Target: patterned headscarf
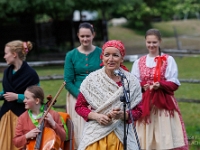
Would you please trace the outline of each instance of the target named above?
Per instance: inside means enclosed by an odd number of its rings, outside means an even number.
[[[117,48],[120,52],[121,56],[124,57],[125,55],[125,47],[123,43],[119,40],[109,40],[111,41],[107,41],[103,46],[102,49],[102,53],[100,57],[102,59],[103,58],[104,50],[108,47],[113,47]],[[127,71],[129,70],[121,63],[120,66],[122,68]],[[101,65],[103,66],[103,62]]]

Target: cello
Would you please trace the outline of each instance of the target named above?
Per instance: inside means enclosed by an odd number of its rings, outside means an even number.
[[[54,130],[48,127],[46,127],[44,126],[45,122],[45,117],[48,113],[51,108],[52,104],[53,106],[58,96],[63,88],[65,84],[65,82],[63,82],[60,88],[57,93],[53,99],[52,101],[51,99],[50,105],[47,101],[48,105],[49,106],[45,105],[46,109],[44,110],[46,110],[39,123],[39,128],[41,132],[37,135],[36,139],[31,139],[27,145],[26,146],[26,150],[59,150],[61,144],[61,140],[60,139],[56,134]]]

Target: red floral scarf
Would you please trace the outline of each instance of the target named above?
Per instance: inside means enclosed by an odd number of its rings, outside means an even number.
[[[107,47],[113,47],[117,48],[120,52],[121,56],[124,57],[125,55],[125,47],[123,43],[121,41],[117,40],[111,40],[107,42],[103,45],[102,49],[102,53],[100,57],[102,60],[104,51]],[[128,68],[121,63],[120,66],[121,68],[127,71],[129,71]],[[101,67],[102,66],[104,65],[102,61]]]

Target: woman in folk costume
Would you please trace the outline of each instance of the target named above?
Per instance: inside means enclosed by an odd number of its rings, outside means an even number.
[[[187,138],[185,128],[177,102],[174,97],[174,91],[176,91],[180,85],[178,78],[178,74],[177,65],[173,57],[166,54],[161,53],[160,47],[161,41],[161,37],[160,32],[156,29],[151,29],[146,32],[145,40],[146,38],[146,46],[149,52],[147,55],[143,56],[139,59],[134,62],[131,72],[140,80],[140,84],[142,88],[143,93],[142,102],[142,109],[143,113],[141,118],[136,122],[136,127],[141,145],[142,149],[150,150],[155,149],[160,150],[169,149],[188,150],[188,145]]]
[[[38,133],[42,132],[38,127],[39,127],[39,123],[41,120],[45,112],[44,96],[44,92],[42,88],[38,86],[32,85],[34,86],[29,86],[25,91],[24,93],[25,97],[24,102],[26,111],[19,117],[17,123],[15,133],[13,140],[14,145],[20,149],[21,150],[29,149],[33,147],[34,146],[34,142],[38,143],[37,139]],[[51,131],[50,133],[55,133],[59,138],[57,139],[53,137],[56,135],[51,135],[46,131],[45,133],[44,129],[42,135],[43,134],[46,134],[52,136],[52,138],[50,138],[49,143],[51,143],[56,147],[62,146],[54,144],[54,142],[58,144],[60,142],[64,142],[64,141],[66,137],[66,133],[64,129],[63,125],[61,121],[60,116],[56,111],[50,109],[44,119],[45,122],[43,126]],[[44,146],[39,149],[47,149],[47,145],[51,145],[46,143],[48,143],[43,141]],[[33,142],[30,143],[31,139]],[[48,136],[43,135],[46,137]],[[58,149],[61,150],[61,148]],[[42,146],[42,141],[41,144]],[[31,144],[33,145],[28,145]]]
[[[20,116],[24,111],[25,113],[25,106],[23,102],[24,98],[24,92],[27,87],[33,85],[38,85],[39,83],[39,77],[35,70],[30,67],[25,60],[27,54],[32,48],[32,43],[28,41],[29,42],[25,42],[17,40],[15,41],[8,42],[5,46],[4,53],[4,58],[9,66],[9,67],[4,70],[3,80],[2,82],[3,90],[1,93],[2,97],[4,101],[0,111],[0,126],[1,130],[0,137],[0,149],[3,150],[14,150],[16,149],[14,145],[12,143],[12,139],[14,136],[16,123],[18,116]]]
[[[74,109],[79,92],[80,85],[87,75],[91,72],[101,68],[100,63],[101,65],[101,62],[100,55],[102,51],[100,47],[93,45],[93,40],[95,36],[95,32],[93,27],[90,23],[84,22],[79,25],[79,27],[77,35],[79,39],[81,45],[77,47],[67,53],[65,58],[64,73],[64,79],[66,83],[65,87],[68,92],[67,94],[66,103],[66,108],[67,112],[70,116],[73,122],[74,126],[75,150],[78,146],[80,142],[80,137],[82,133],[83,127],[85,122],[82,117],[79,116]]]
[[[124,85],[127,89],[129,81],[130,93],[130,104],[131,112],[135,121],[142,115],[141,109],[139,104],[142,98],[141,88],[138,80],[132,74],[128,72],[126,67],[122,65],[125,54],[125,48],[122,42],[117,40],[112,40],[105,43],[102,48],[102,53],[101,57],[104,67],[100,69],[89,74],[86,78],[82,83],[80,87],[80,91],[75,108],[76,112],[86,120],[81,141],[78,150],[122,150],[123,148],[124,119],[126,119],[127,123],[126,125],[128,129],[127,146],[127,150],[137,150],[138,148],[137,142],[134,133],[133,127],[130,120],[130,116],[128,108],[126,114],[126,118],[124,118],[123,104],[120,100],[120,98],[123,94],[123,88],[120,77],[114,75],[114,70],[119,69],[126,77],[128,81],[124,81]]]

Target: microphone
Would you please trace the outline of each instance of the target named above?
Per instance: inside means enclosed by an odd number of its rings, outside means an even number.
[[[115,69],[117,70],[114,70],[114,74],[115,76],[119,76],[123,78],[127,78],[126,77],[119,69]]]

